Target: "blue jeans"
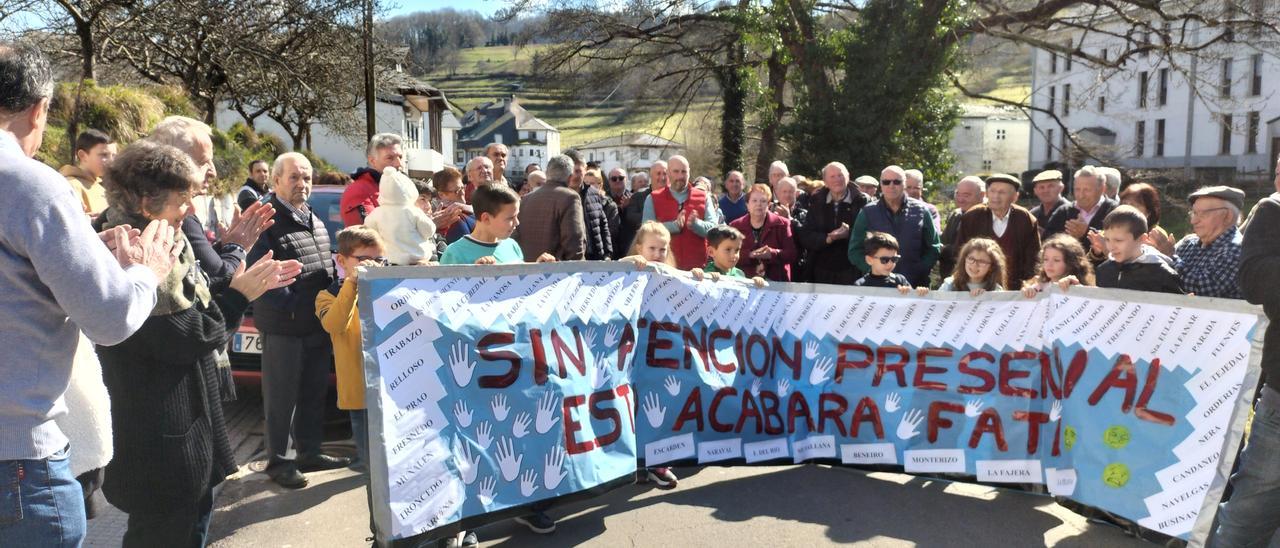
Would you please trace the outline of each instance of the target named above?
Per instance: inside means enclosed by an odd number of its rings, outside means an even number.
[[[79,547],[83,541],[87,526],[82,488],[71,472],[68,447],[45,459],[0,461],[0,547],[46,546],[51,547]]]
[[[358,456],[357,461],[367,467],[369,463],[368,415],[366,409],[361,409],[357,410],[349,410],[352,434],[356,447]]]
[[[1268,385],[1263,390],[1256,406],[1249,439],[1243,452],[1238,470],[1230,479],[1234,491],[1229,500],[1221,505],[1217,517],[1219,525],[1207,544],[1212,547],[1259,547],[1280,541],[1280,470],[1280,393]]]

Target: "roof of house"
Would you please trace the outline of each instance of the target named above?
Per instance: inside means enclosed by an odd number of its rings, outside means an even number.
[[[682,144],[648,133],[632,133],[611,137],[609,137],[576,147],[583,150],[618,147],[638,147],[669,148],[684,148]]]
[[[545,140],[519,139],[518,131],[532,131],[559,132],[556,128],[537,118],[522,107],[514,95],[501,99],[483,104],[466,113],[461,121],[462,128],[458,135],[458,146],[462,149],[479,148],[498,141],[500,134],[502,143],[510,145],[515,144],[544,144]]]
[[[1023,120],[1028,119],[1027,115],[1016,107],[1003,105],[991,105],[971,103],[961,104],[961,118],[979,118],[992,119]]]
[[[429,101],[442,101],[441,110],[448,111],[452,106],[442,91],[435,87],[402,71],[394,69],[386,69],[381,77],[382,81],[378,93],[378,100],[387,103],[402,105],[406,102],[406,97],[422,97]],[[423,111],[421,101],[411,101]]]

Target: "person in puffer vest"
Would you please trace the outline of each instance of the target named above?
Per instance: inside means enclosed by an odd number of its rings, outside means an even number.
[[[418,194],[415,184],[411,179],[394,168],[389,167],[384,170],[379,183],[380,205],[365,220],[365,225],[377,232],[384,242],[386,258],[394,265],[406,265],[425,264],[434,259],[435,244],[432,240],[436,227],[431,218],[416,205]]]

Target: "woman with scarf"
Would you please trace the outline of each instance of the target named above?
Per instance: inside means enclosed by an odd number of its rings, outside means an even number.
[[[102,490],[108,501],[130,515],[123,546],[204,546],[212,510],[214,488],[236,469],[222,412],[214,352],[225,346],[249,303],[269,289],[290,284],[301,266],[265,258],[246,270],[242,263],[227,287],[213,294],[181,230],[176,232],[176,249],[180,249],[178,263],[158,287],[157,305],[141,329],[119,345],[97,348],[110,398],[115,456],[107,466]],[[192,191],[203,178],[187,154],[173,147],[141,141],[126,148],[109,169],[104,179],[111,207],[102,214],[103,229],[118,226],[145,226],[152,220],[164,219],[176,227],[188,213]]]

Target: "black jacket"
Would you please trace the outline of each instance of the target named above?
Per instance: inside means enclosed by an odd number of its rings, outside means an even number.
[[[1178,294],[1185,294],[1178,271],[1157,254],[1147,253],[1128,263],[1118,263],[1113,260],[1108,260],[1099,265],[1095,274],[1098,287]]]
[[[126,512],[158,513],[195,508],[204,493],[236,470],[222,409],[214,351],[227,346],[228,334],[236,329],[249,302],[238,292],[229,289],[214,295],[214,303],[205,308],[197,305],[178,313],[148,318],[140,330],[119,345],[96,348],[103,370],[104,381],[112,403],[114,457],[107,467],[102,490],[109,502]]]
[[[613,252],[613,238],[610,229],[612,224],[608,215],[605,203],[609,201],[602,192],[595,188],[584,184],[579,193],[582,201],[584,218],[587,249],[585,255],[586,260],[600,261],[612,258]],[[613,218],[617,218],[615,205]]]
[[[1239,280],[1242,295],[1251,303],[1261,305],[1270,321],[1265,334],[1261,363],[1268,385],[1280,389],[1280,290],[1280,236],[1280,192],[1265,198],[1258,203],[1244,234],[1240,263]]]
[[[217,292],[226,287],[240,264],[244,262],[246,251],[236,246],[229,246],[221,245],[216,249],[209,241],[199,220],[193,215],[189,215],[183,220],[182,227],[183,232],[189,241],[196,259],[202,269],[209,277],[210,291]]]
[[[246,180],[244,184],[239,191],[237,197],[237,205],[243,211],[249,207],[263,195],[267,193],[266,189],[258,185],[252,178]]]
[[[331,284],[336,275],[327,228],[314,212],[309,213],[309,219],[295,215],[277,196],[271,202],[275,209],[274,224],[262,233],[258,241],[249,253],[249,262],[255,262],[269,251],[273,251],[275,260],[299,260],[302,264],[302,272],[293,284],[267,292],[254,305],[255,326],[263,333],[282,335],[303,336],[322,332],[323,328],[314,312],[316,295]]]
[[[825,188],[819,190],[810,197],[807,215],[796,237],[801,246],[808,251],[808,266],[813,282],[834,284],[851,285],[862,276],[859,270],[850,263],[848,257],[848,238],[843,239],[827,244],[826,235],[843,223],[852,228],[861,209],[867,205],[869,199],[851,184],[847,190],[847,199],[828,204],[829,189]]]

